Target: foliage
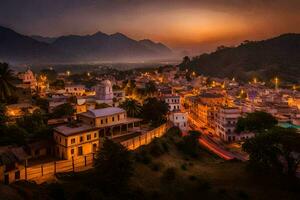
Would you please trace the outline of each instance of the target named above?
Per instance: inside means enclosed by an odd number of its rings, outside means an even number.
[[[236,131],[240,133],[240,132],[245,131],[256,132],[260,132],[273,127],[278,123],[275,117],[268,113],[260,111],[255,111],[257,112],[249,113],[245,116],[247,117],[243,117],[239,118],[239,119],[236,126]]]
[[[133,99],[126,99],[125,101],[120,104],[120,107],[124,109],[125,110],[126,110],[128,116],[131,117],[138,117],[140,115],[141,111],[141,106],[139,102]]]
[[[40,111],[41,110],[36,110],[31,114],[27,114],[21,118],[17,119],[17,123],[16,121],[17,126],[18,126],[23,129],[28,133],[28,137],[31,139],[40,139],[51,138],[52,130],[47,124],[47,120]]]
[[[133,164],[130,152],[126,148],[120,144],[108,139],[105,139],[103,145],[97,154],[94,165],[96,171],[95,176],[97,183],[107,191],[114,191],[117,187],[118,189],[126,187],[129,180],[133,173]]]
[[[162,181],[169,182],[173,181],[174,179],[175,181],[176,176],[177,172],[176,174],[176,169],[172,167],[168,168],[167,168],[164,172],[161,178],[162,178]]]
[[[270,168],[278,170],[284,170],[288,175],[295,176],[296,171],[298,168],[300,161],[300,136],[295,129],[288,129],[279,127],[275,127],[269,130],[265,133],[259,134],[255,137],[248,140],[243,144],[243,148],[250,156],[250,162],[262,167],[266,168]]]
[[[43,69],[40,71],[41,75],[42,75],[46,76],[49,82],[55,82],[57,81],[56,77],[57,79],[57,72],[55,70],[51,69]]]
[[[22,128],[16,125],[10,125],[8,126],[0,126],[0,146],[12,145],[13,144],[20,145],[24,145],[26,142],[26,138],[28,137],[28,133]]]
[[[155,98],[147,98],[144,103],[142,109],[142,117],[143,117],[145,121],[149,122],[154,126],[158,126],[165,122],[166,120],[166,115],[168,111],[168,104],[167,104],[163,101],[159,100]]]
[[[0,103],[0,126],[3,125],[4,125],[4,124],[8,119],[8,118],[6,114],[6,105],[2,103]]]
[[[50,87],[51,87],[58,90],[60,89],[64,89],[65,87],[65,82],[63,80],[59,79],[55,80],[54,81],[50,83]]]
[[[111,107],[111,106],[105,103],[98,103],[95,105],[95,109],[101,109]]]
[[[37,106],[38,106],[43,110],[46,112],[48,112],[49,105],[49,101],[45,98],[41,98],[38,96],[35,97],[35,102]]]
[[[199,155],[200,145],[198,140],[200,136],[201,133],[197,131],[189,131],[188,135],[184,136],[182,141],[178,143],[178,149],[184,153],[185,154],[193,157],[197,157]]]
[[[10,96],[11,97],[13,95],[13,91],[15,87],[12,82],[15,78],[13,74],[13,72],[9,67],[7,63],[0,63],[0,102],[6,102]]]
[[[72,116],[75,112],[75,109],[73,107],[70,103],[65,103],[63,104],[62,104],[58,106],[53,109],[52,117],[55,118],[59,118],[68,116]]]
[[[136,86],[135,80],[127,80],[122,83],[126,86],[124,86],[125,94],[128,96],[132,95]]]
[[[221,47],[216,51],[208,54],[206,53],[192,58],[191,60],[187,57],[185,57],[179,66],[182,70],[188,69],[191,71],[195,71],[207,76],[222,77],[236,77],[243,80],[248,80],[254,77],[250,72],[259,72],[259,75],[265,79],[263,80],[269,80],[275,76],[279,76],[285,80],[292,80],[297,81],[300,74],[299,67],[299,55],[300,39],[299,34],[286,34],[278,37],[262,41],[243,43],[236,47]]]

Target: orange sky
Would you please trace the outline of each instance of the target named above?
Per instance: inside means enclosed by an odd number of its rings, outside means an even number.
[[[219,45],[234,45],[246,40],[257,40],[266,38],[289,32],[300,32],[300,0],[71,0],[45,0],[41,1],[33,0],[1,0],[0,13],[0,24],[14,29],[19,32],[30,35],[57,36],[68,34],[91,34],[95,32],[100,31],[110,34],[110,33],[121,32],[135,39],[144,39],[146,38],[162,42],[172,48],[179,51],[184,50],[188,50],[194,53],[213,50]]]

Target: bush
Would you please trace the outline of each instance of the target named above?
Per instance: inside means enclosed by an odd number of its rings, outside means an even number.
[[[197,180],[197,177],[193,175],[190,175],[189,178],[189,180],[193,181]]]
[[[244,191],[240,190],[239,192],[238,190],[237,196],[241,199],[249,199],[249,195]]]
[[[155,157],[158,157],[165,153],[165,150],[162,145],[160,141],[160,139],[156,138],[149,144],[149,150],[151,155]]]
[[[161,170],[163,168],[163,164],[161,163],[152,163],[150,167],[153,171],[157,171],[157,172]]]
[[[144,149],[143,148],[140,152],[136,152],[135,155],[135,160],[138,162],[140,162],[147,165],[148,164],[152,162],[152,159],[148,152]]]
[[[167,182],[171,182],[171,181],[175,180],[176,176],[176,169],[171,167],[172,168],[167,168],[164,172],[162,176],[162,180]]]
[[[186,171],[187,169],[187,165],[186,164],[182,164],[181,167],[182,170]]]
[[[192,157],[198,157],[200,150],[200,145],[198,139],[200,135],[199,132],[195,131],[191,131],[190,130],[189,135],[183,137],[183,140],[177,144],[177,148],[182,152],[187,155],[188,155]]]

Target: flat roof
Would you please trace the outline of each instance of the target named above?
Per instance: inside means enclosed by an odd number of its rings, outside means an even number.
[[[86,111],[88,112],[80,113],[79,115],[85,116],[93,118],[95,118],[107,116],[113,115],[126,112],[124,109],[116,107],[109,107],[107,108],[97,109],[93,109]]]
[[[100,127],[92,126],[85,124],[81,123],[76,125],[77,126],[62,125],[54,128],[55,131],[64,135],[67,136],[75,135],[80,133],[92,131],[96,130],[100,130],[100,129],[114,126],[126,124],[142,121],[142,119],[136,118],[126,118],[126,119],[112,123],[106,124]]]
[[[77,124],[76,126],[62,125],[54,128],[55,131],[60,133],[66,136],[74,135],[80,133],[84,132],[89,131],[97,130],[98,128],[96,127],[84,124]]]

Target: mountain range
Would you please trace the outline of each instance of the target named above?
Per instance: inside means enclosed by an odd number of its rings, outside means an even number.
[[[68,35],[55,38],[38,36],[28,36],[18,33],[11,29],[0,26],[0,61],[16,63],[36,64],[41,63],[63,63],[90,62],[113,61],[149,60],[152,59],[162,59],[171,57],[173,53],[168,47],[161,43],[157,43],[147,39],[138,41],[130,38],[121,33],[116,33],[111,35],[100,32],[90,35],[78,36],[80,35]]]
[[[288,33],[273,38],[260,41],[245,41],[239,45],[234,47],[229,47],[221,46],[217,48],[217,50],[211,53],[207,53],[196,56],[191,59],[185,57],[183,62],[179,66],[184,69],[188,68],[204,75],[219,77],[237,77],[244,80],[248,80],[254,77],[260,78],[265,80],[269,80],[277,76],[287,81],[296,82],[300,82],[300,34],[292,33]]]

